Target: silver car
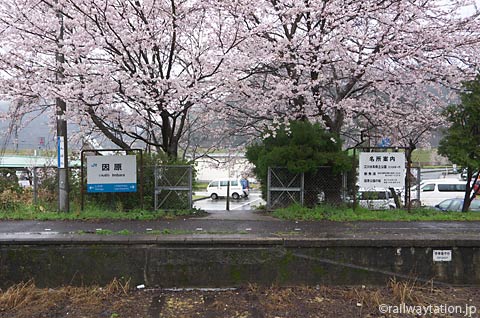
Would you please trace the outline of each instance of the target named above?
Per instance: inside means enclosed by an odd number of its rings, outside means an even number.
[[[464,200],[460,198],[451,198],[453,199],[448,199],[444,200],[435,206],[436,209],[441,211],[448,212],[458,212],[462,211],[463,204]],[[476,212],[480,212],[480,199],[473,199],[470,205],[469,211]]]

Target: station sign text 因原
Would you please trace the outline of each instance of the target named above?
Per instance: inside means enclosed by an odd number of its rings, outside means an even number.
[[[405,184],[405,175],[406,171],[405,166],[405,154],[401,152],[366,152],[360,153],[359,162],[359,187],[366,189],[404,188]]]
[[[108,192],[137,192],[137,180],[136,157],[135,155],[116,156],[111,155],[109,156],[87,156],[87,192],[91,193]]]

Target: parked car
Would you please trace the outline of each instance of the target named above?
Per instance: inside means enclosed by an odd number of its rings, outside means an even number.
[[[450,179],[438,179],[426,180],[422,181],[418,190],[416,188],[412,188],[411,193],[411,202],[412,206],[434,206],[438,204],[444,200],[454,198],[462,198],[465,196],[466,186],[466,182],[464,181],[454,179]],[[420,202],[418,202],[417,195],[417,191],[421,191],[420,192]]]
[[[468,169],[464,168],[461,173],[460,176],[462,180],[466,181],[467,179],[467,170]],[[474,171],[472,175],[473,175],[474,178],[478,172],[476,171]]]
[[[227,197],[227,192],[228,184],[230,181],[230,196],[234,199],[238,199],[247,195],[248,195],[248,189],[243,189],[241,183],[239,179],[223,179],[219,180],[215,180],[210,182],[207,187],[207,191],[209,196],[214,200],[218,199],[220,197]]]
[[[460,212],[462,209],[464,200],[460,198],[450,198],[452,199],[447,199],[443,201],[436,205],[435,206],[436,209],[441,211],[448,212]],[[476,211],[480,212],[480,200],[476,199],[473,199],[470,205],[469,211]]]
[[[396,207],[395,202],[393,197],[388,189],[373,189],[375,190],[360,189],[357,194],[357,201],[359,206],[369,209],[374,210],[378,210],[395,209]]]

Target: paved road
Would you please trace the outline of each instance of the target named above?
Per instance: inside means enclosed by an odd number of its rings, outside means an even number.
[[[421,172],[421,180],[432,179],[436,179],[447,178],[452,179],[461,180],[460,175],[459,173],[455,174],[448,173],[448,171],[447,170],[437,169],[422,169]]]
[[[233,199],[230,200],[230,211],[249,210],[254,210],[257,206],[265,205],[265,201],[261,197],[259,192],[253,192],[246,198],[241,198],[237,200]],[[220,198],[216,200],[213,200],[208,198],[194,202],[194,207],[206,211],[218,211],[226,209],[226,198]],[[207,195],[207,193],[195,193],[201,195]]]

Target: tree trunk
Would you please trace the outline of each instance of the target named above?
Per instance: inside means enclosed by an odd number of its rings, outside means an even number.
[[[465,194],[462,208],[462,212],[467,212],[469,209],[471,201],[471,193],[472,191],[471,182],[473,174],[472,168],[468,167],[467,170],[467,179],[466,183]]]

